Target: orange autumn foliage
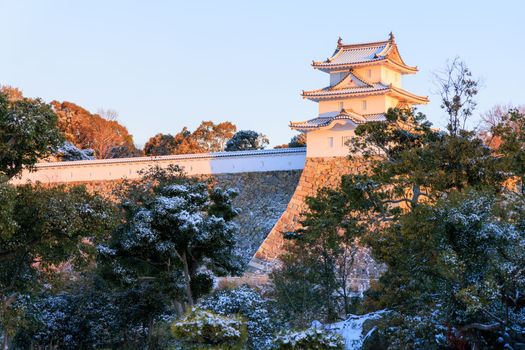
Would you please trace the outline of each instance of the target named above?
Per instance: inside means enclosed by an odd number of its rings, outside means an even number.
[[[65,135],[67,140],[82,149],[90,148],[94,150],[97,159],[101,159],[134,156],[138,155],[138,152],[134,145],[132,136],[125,127],[115,120],[111,120],[104,118],[98,114],[93,114],[81,107],[73,103],[65,101],[64,102],[52,101],[51,104],[59,119],[59,127]]]

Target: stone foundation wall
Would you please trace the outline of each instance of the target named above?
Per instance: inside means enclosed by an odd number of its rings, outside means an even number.
[[[301,171],[281,171],[277,172],[228,174],[208,176],[218,186],[225,188],[235,188],[239,189],[239,195],[234,201],[234,206],[240,208],[241,212],[235,220],[240,225],[239,239],[238,244],[247,265],[248,263],[286,209],[289,202],[299,182]]]
[[[329,157],[325,158],[307,158],[301,177],[293,195],[284,212],[270,232],[250,262],[246,274],[268,274],[278,261],[278,257],[283,253],[284,243],[283,233],[295,231],[300,227],[301,214],[308,210],[305,199],[310,196],[315,196],[318,190],[324,187],[336,188],[340,185],[341,177],[346,174],[366,172],[366,166],[363,161],[355,160],[350,160],[346,157]],[[355,290],[361,291],[368,288],[370,280],[377,278],[381,270],[374,262],[370,256],[368,249],[361,248],[356,257],[357,262],[353,274],[352,283]]]

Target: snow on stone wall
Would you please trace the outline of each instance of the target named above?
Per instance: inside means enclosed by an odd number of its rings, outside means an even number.
[[[255,173],[221,174],[210,176],[217,186],[235,188],[239,189],[239,195],[234,201],[234,206],[241,208],[241,213],[236,219],[240,226],[240,235],[239,244],[247,263],[256,252],[264,240],[278,220],[285,211],[298,183],[301,173],[300,169],[290,171],[280,171]]]

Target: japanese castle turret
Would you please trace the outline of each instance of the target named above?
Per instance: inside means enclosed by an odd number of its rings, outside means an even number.
[[[318,117],[307,121],[290,123],[290,128],[307,133],[307,157],[323,157],[344,156],[348,155],[348,148],[345,142],[353,136],[353,131],[357,125],[371,121],[377,121],[384,120],[385,112],[394,107],[408,108],[414,105],[428,103],[428,98],[411,93],[403,89],[401,83],[402,76],[406,74],[414,74],[418,71],[417,67],[408,66],[401,57],[392,32],[388,40],[378,42],[355,44],[343,44],[340,37],[333,55],[325,61],[316,61],[312,63],[313,68],[329,74],[330,78],[330,85],[319,90],[306,91],[302,93],[303,98],[317,102],[319,110]]]

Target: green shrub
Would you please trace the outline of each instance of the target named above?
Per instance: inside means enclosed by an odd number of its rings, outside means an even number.
[[[175,338],[184,344],[184,349],[189,349],[202,350],[206,349],[229,350],[240,350],[245,347],[247,340],[247,331],[245,322],[241,317],[235,316],[226,317],[214,313],[210,311],[195,308],[181,319],[173,323],[171,327],[172,332]]]
[[[318,329],[313,329],[311,328],[305,331],[291,332],[278,336],[275,341],[275,350],[344,350],[345,344],[343,338],[338,334]]]

